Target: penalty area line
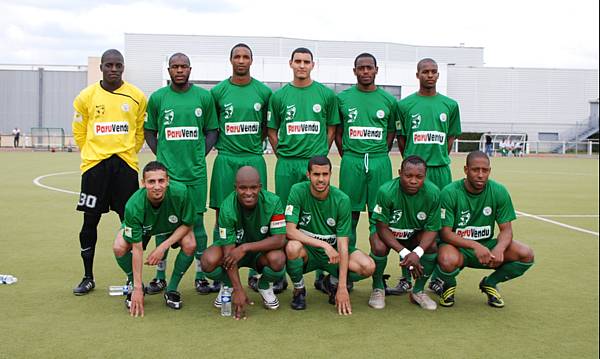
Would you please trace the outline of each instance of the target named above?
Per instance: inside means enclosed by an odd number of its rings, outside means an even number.
[[[72,171],[68,172],[65,172],[53,173],[40,176],[34,179],[33,182],[36,185],[43,188],[54,191],[70,194],[79,195],[79,192],[75,192],[58,188],[53,187],[42,184],[40,181],[45,178],[55,176],[77,173],[79,172],[77,171]]]
[[[529,217],[541,221],[549,223],[566,228],[577,231],[593,235],[598,237],[600,233],[569,225],[556,221],[545,218],[535,215],[534,215],[519,211],[515,212],[520,215],[525,217]]]

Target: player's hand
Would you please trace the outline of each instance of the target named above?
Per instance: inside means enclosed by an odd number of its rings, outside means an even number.
[[[224,257],[223,262],[223,266],[226,270],[232,267],[238,263],[245,255],[246,251],[243,250],[242,246],[237,246],[239,247],[236,247],[227,254]]]
[[[165,251],[159,247],[157,247],[149,254],[144,264],[149,265],[156,265],[163,259]]]
[[[328,263],[332,264],[336,264],[339,263],[339,258],[340,260],[339,254],[332,246],[326,243],[324,248],[325,252],[329,259]]]
[[[403,267],[408,268],[413,278],[417,279],[423,276],[424,267],[420,263],[420,259],[416,253],[411,252],[400,262],[400,266]]]
[[[491,251],[492,257],[492,258],[489,264],[489,267],[496,268],[503,264],[504,260],[504,250],[500,249],[496,247]]]
[[[144,297],[143,288],[138,288],[136,289],[134,288],[131,298],[130,315],[134,317],[138,317],[139,316],[143,317],[144,315]]]
[[[476,245],[474,249],[476,257],[481,264],[489,266],[490,263],[494,256],[493,255],[489,249],[482,245],[478,243],[476,243]]]
[[[243,319],[247,319],[246,310],[247,305],[253,305],[254,303],[250,301],[243,288],[237,290],[237,289],[233,291],[232,296],[232,302],[234,310],[234,318],[237,320]]]
[[[351,315],[352,313],[350,299],[346,286],[339,283],[335,298],[336,302],[336,306],[339,315]]]

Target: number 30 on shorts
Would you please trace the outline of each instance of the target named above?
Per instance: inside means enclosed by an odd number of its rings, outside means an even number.
[[[88,195],[84,193],[80,193],[80,198],[78,202],[78,206],[84,206],[90,208],[95,208],[95,207],[97,201],[97,197],[92,195]]]

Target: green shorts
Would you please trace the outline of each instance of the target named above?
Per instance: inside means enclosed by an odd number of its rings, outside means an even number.
[[[219,208],[222,201],[234,190],[235,178],[237,171],[244,166],[251,166],[257,169],[259,173],[263,189],[267,190],[267,170],[265,161],[263,155],[247,154],[233,154],[220,152],[217,156],[214,162],[211,176],[210,197],[209,206],[214,209]]]
[[[281,200],[283,205],[285,206],[292,186],[297,183],[308,180],[306,175],[309,159],[301,158],[287,158],[279,157],[276,164],[275,171],[275,192]]]
[[[179,183],[185,184],[189,192],[193,202],[194,206],[196,209],[196,213],[203,213],[207,211],[206,207],[207,191],[207,183],[203,181],[199,183],[191,184],[180,182]],[[171,179],[170,182],[178,182]]]
[[[307,260],[303,268],[303,273],[308,273],[318,269],[325,271],[329,273],[335,277],[338,277],[339,264],[329,264],[329,258],[323,249],[305,245],[304,247],[307,253]],[[349,255],[358,249],[352,246],[349,246],[348,251]]]
[[[352,211],[357,212],[364,211],[366,204],[368,212],[372,212],[376,204],[376,198],[378,190],[382,184],[392,179],[392,170],[390,158],[387,153],[363,154],[358,154],[346,151],[341,161],[339,180],[339,188],[350,197]]]
[[[248,252],[237,264],[238,268],[245,267],[251,268],[256,270],[259,258],[263,255],[263,252]]]
[[[443,166],[435,166],[427,167],[427,180],[431,182],[437,186],[441,191],[444,187],[452,182],[452,177],[450,167],[448,164]]]
[[[490,267],[481,264],[477,258],[474,250],[465,248],[458,248],[459,252],[463,255],[464,260],[463,267],[466,267],[482,269],[490,269]],[[489,249],[491,251],[497,244],[497,238],[492,238],[484,240],[477,241],[482,245]]]

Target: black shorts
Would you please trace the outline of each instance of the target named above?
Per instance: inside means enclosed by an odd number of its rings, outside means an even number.
[[[126,203],[133,193],[139,189],[138,173],[117,155],[113,155],[102,161],[82,174],[80,197],[77,206],[77,210],[88,213],[99,214],[106,213],[111,209],[123,217]]]

